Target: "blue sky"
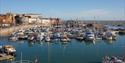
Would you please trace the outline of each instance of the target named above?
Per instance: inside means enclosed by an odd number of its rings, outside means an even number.
[[[94,17],[95,16],[96,18],[95,19],[100,20],[109,20],[114,19],[118,20],[120,19],[125,20],[125,0],[0,0],[0,13],[5,13],[10,11],[14,13],[40,13],[44,16],[49,17],[58,17],[64,19],[84,19],[88,20],[90,19],[94,19]]]

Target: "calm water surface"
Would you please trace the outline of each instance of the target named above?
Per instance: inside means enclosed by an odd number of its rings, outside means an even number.
[[[70,42],[65,44],[57,41],[53,41],[52,43],[43,42],[29,43],[26,41],[19,41],[15,42],[9,41],[5,38],[1,38],[0,41],[0,45],[4,45],[7,44],[12,45],[16,48],[17,52],[16,50],[16,56],[15,61],[20,60],[20,55],[22,51],[22,54],[23,60],[28,60],[32,61],[37,57],[39,61],[39,63],[101,63],[103,57],[107,55],[110,56],[121,56],[121,57],[125,55],[125,36],[118,36],[116,41],[110,41],[96,40],[96,42],[95,43],[80,41],[78,41],[74,39]],[[1,63],[9,63],[11,62],[4,61],[2,62],[0,62]]]

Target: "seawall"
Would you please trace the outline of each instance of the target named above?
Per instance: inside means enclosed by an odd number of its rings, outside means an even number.
[[[8,36],[14,32],[15,32],[21,29],[25,29],[33,27],[35,25],[21,25],[17,26],[13,27],[15,26],[7,28],[1,28],[0,31],[0,36]]]

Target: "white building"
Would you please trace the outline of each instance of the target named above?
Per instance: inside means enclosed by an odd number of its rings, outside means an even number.
[[[41,14],[24,14],[22,18],[22,19],[24,22],[25,23],[31,23],[29,24],[34,23],[42,23],[41,18],[42,18]]]
[[[51,26],[51,19],[49,18],[42,18],[42,25],[45,26]]]

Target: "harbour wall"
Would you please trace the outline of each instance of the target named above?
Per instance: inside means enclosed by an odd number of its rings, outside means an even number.
[[[36,25],[18,25],[20,26],[15,26],[7,28],[0,28],[0,36],[8,36],[14,32],[19,31],[17,30],[24,29],[31,28]]]

